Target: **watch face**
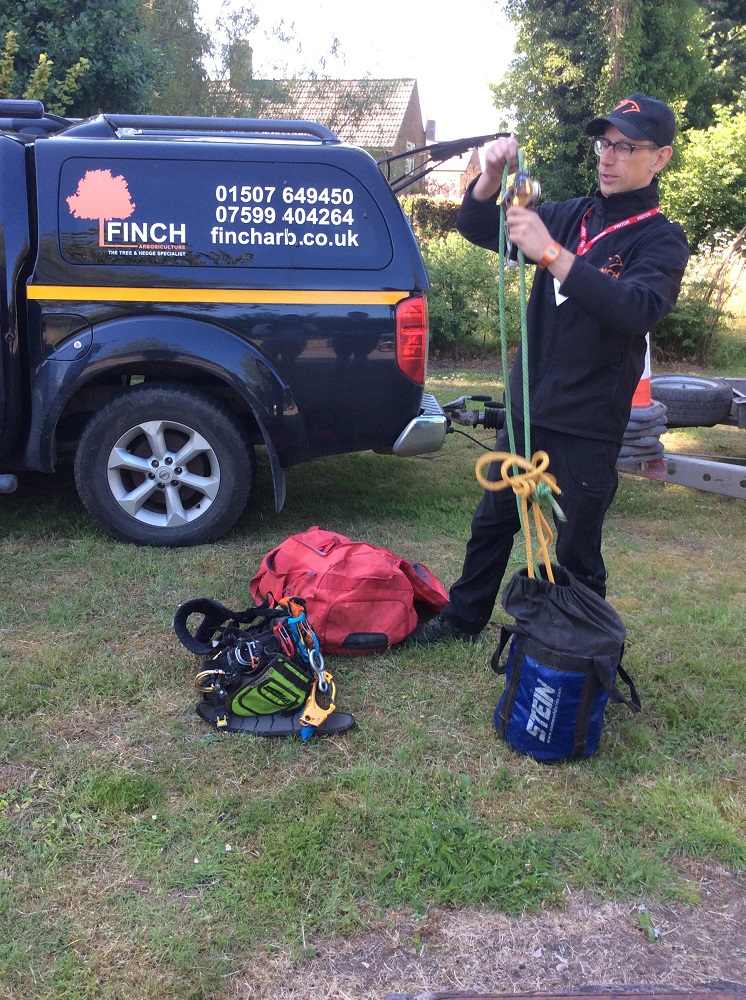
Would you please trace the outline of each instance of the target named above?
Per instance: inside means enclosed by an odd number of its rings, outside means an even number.
[[[560,253],[560,248],[555,243],[546,248],[539,265],[541,268],[545,268],[550,263],[554,262],[558,257]]]

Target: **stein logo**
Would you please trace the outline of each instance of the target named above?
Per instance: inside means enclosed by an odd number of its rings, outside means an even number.
[[[540,679],[534,689],[530,714],[525,730],[541,742],[547,742],[548,737],[551,733],[551,727],[556,710],[557,690]]]

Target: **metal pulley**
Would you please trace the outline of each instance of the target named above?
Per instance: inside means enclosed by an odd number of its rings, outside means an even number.
[[[502,207],[505,212],[511,206],[532,207],[538,204],[541,196],[541,185],[537,180],[531,177],[530,172],[526,169],[519,169],[513,176],[512,184],[506,189],[501,202]]]
[[[538,180],[531,177],[530,172],[526,169],[518,169],[513,176],[512,184],[507,188],[501,200],[501,206],[504,213],[511,207],[517,206],[531,208],[537,205],[541,196],[541,186]],[[506,260],[509,266],[515,266],[517,259],[517,250],[513,246],[507,234],[507,224],[505,228]]]

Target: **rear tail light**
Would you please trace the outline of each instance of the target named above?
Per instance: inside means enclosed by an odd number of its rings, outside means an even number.
[[[425,383],[428,343],[428,312],[425,294],[412,296],[402,301],[397,305],[395,314],[396,324],[396,356],[397,366],[404,375],[420,386]]]

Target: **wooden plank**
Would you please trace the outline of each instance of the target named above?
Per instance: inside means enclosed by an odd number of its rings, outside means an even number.
[[[746,995],[746,985],[731,983],[715,983],[695,988],[688,987],[673,987],[665,985],[628,985],[623,987],[591,986],[569,991],[542,993],[475,993],[467,991],[429,991],[418,994],[389,993],[385,995],[385,1000],[581,1000],[585,997],[595,1000],[663,1000],[743,1000]]]

